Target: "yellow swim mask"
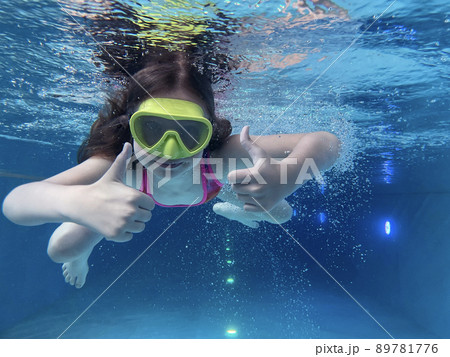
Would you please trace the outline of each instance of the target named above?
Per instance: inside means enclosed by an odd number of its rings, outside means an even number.
[[[209,120],[205,118],[202,108],[198,105],[192,102],[183,100],[166,98],[151,98],[143,102],[132,116],[129,123],[132,136],[137,143],[149,153],[172,160],[189,157],[193,156],[204,149],[208,144],[212,135],[212,126]]]

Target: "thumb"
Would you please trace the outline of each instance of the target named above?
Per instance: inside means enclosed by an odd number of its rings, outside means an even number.
[[[249,154],[254,164],[258,161],[258,159],[264,158],[264,160],[267,156],[267,154],[264,149],[263,149],[258,145],[254,142],[252,141],[249,135],[249,126],[244,126],[240,134],[240,142],[242,146]]]
[[[124,145],[122,150],[106,173],[103,175],[103,179],[111,181],[118,181],[122,182],[126,172],[127,166],[127,161],[131,156],[131,144],[127,142]]]

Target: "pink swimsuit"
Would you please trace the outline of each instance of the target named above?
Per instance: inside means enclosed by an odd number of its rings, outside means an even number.
[[[143,172],[142,183],[140,191],[150,196],[154,201],[156,205],[164,207],[180,207],[197,206],[205,203],[211,200],[217,196],[221,189],[223,185],[215,176],[212,168],[209,162],[209,157],[207,156],[201,159],[200,166],[203,191],[203,198],[199,203],[191,205],[165,205],[157,202],[152,195],[148,184],[148,176],[147,169],[143,167]]]

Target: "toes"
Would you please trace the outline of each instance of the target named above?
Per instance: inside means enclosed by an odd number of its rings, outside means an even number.
[[[77,262],[72,262],[64,263],[62,267],[62,271],[65,279],[65,282],[79,289],[85,285],[86,280],[86,276],[89,269],[86,261],[79,261]]]
[[[226,208],[226,204],[221,202],[222,203],[218,203],[214,204],[213,209],[214,212],[219,215],[227,217],[226,216],[226,212],[227,212]]]
[[[67,268],[67,266],[66,268],[64,263],[62,270],[63,270],[63,275],[65,279],[65,280],[67,283],[70,278],[69,273],[69,272]]]
[[[66,282],[67,282],[71,285],[73,286],[75,283],[75,279],[77,278],[69,275],[66,278]]]
[[[218,202],[213,207],[213,211],[217,214],[231,220],[235,220],[251,228],[257,229],[259,225],[257,221],[253,220],[258,218],[257,215],[244,211],[239,207],[235,205],[225,202]],[[245,215],[245,218],[241,217]]]
[[[83,283],[78,283],[78,279],[77,282],[75,285],[76,288],[79,289],[85,284]]]
[[[83,286],[85,283],[85,278],[83,278],[77,277],[75,285],[75,287],[79,289],[79,288],[83,287]]]
[[[69,270],[67,265],[65,262],[62,267],[63,273],[64,279],[65,277],[65,282],[71,284],[69,285],[74,285],[75,281],[75,277],[74,277],[69,274]]]
[[[259,227],[259,223],[254,221],[243,221],[240,223],[242,223],[247,226],[251,228],[255,228],[255,229]]]

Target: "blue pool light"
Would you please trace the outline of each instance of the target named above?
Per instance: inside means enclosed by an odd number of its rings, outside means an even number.
[[[293,216],[296,217],[298,213],[296,209],[293,209]]]
[[[391,231],[391,225],[390,221],[386,221],[384,226],[386,235],[390,235]]]
[[[324,212],[320,212],[322,213],[319,213],[319,219],[320,223],[324,223],[327,219],[327,217],[325,213]]]

